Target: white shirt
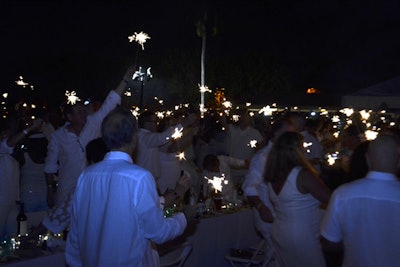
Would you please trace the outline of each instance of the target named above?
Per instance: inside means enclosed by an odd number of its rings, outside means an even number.
[[[169,142],[172,135],[174,133],[175,127],[169,127],[168,129],[160,133],[156,132],[156,133],[150,131],[146,129],[140,128],[138,131],[138,137],[135,162],[140,166],[150,171],[154,178],[157,179],[160,177],[160,166],[159,147]],[[176,127],[180,129],[182,127],[179,123]]]
[[[239,127],[235,125],[230,125],[229,128],[227,143],[228,141],[228,150],[229,156],[240,159],[250,159],[253,155],[255,150],[250,146],[250,141],[255,140],[259,143],[264,139],[257,129],[250,126],[243,130]]]
[[[109,94],[99,110],[95,113],[87,117],[87,121],[82,130],[78,136],[68,130],[67,127],[68,123],[58,129],[51,135],[51,139],[48,145],[48,149],[45,163],[44,172],[47,173],[54,173],[59,172],[59,182],[57,192],[57,204],[67,197],[68,192],[71,191],[76,184],[77,179],[86,165],[85,148],[90,141],[101,136],[101,124],[105,116],[119,104],[121,100],[121,98],[113,89]]]
[[[344,242],[344,261],[343,266],[358,266],[362,267],[389,266],[399,266],[400,244],[400,182],[395,175],[389,173],[375,172],[369,172],[365,178],[357,180],[348,184],[344,184],[334,191],[323,220],[321,233],[323,237],[332,242]]]
[[[273,212],[273,207],[269,199],[268,191],[268,187],[264,181],[264,177],[265,165],[266,164],[268,155],[273,145],[272,141],[269,141],[268,145],[258,151],[253,157],[250,163],[249,169],[244,182],[242,188],[246,196],[258,196],[263,203]]]
[[[114,151],[106,154],[104,160],[85,169],[79,178],[75,192],[73,203],[71,221],[71,230],[68,236],[66,248],[66,256],[67,264],[71,266],[154,266],[153,251],[150,246],[150,241],[160,244],[181,234],[186,226],[186,220],[182,212],[168,218],[163,218],[163,212],[159,205],[159,198],[157,193],[154,179],[148,171],[132,163],[131,157],[127,153]]]

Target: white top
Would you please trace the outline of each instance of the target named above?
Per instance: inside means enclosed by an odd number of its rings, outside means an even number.
[[[45,164],[44,173],[55,173],[59,170],[59,183],[57,191],[57,203],[59,203],[66,198],[68,193],[76,184],[77,179],[86,165],[85,148],[90,141],[101,136],[101,124],[105,116],[119,104],[121,100],[121,98],[113,89],[109,94],[99,110],[93,114],[87,117],[87,121],[82,130],[78,136],[68,130],[67,127],[68,123],[58,129],[51,135],[51,139],[48,145],[48,149]]]
[[[268,185],[270,198],[275,208],[275,212],[276,216],[272,225],[272,238],[278,260],[279,266],[284,267],[302,266],[313,267],[325,267],[325,261],[319,239],[320,219],[320,214],[318,210],[319,201],[308,193],[304,194],[299,191],[297,187],[297,183],[298,175],[302,168],[298,166],[292,169],[284,183],[281,190],[277,195],[270,182]]]
[[[154,261],[154,252],[151,248],[151,241],[160,244],[181,234],[186,226],[186,220],[182,212],[168,218],[163,218],[163,212],[159,205],[159,198],[157,193],[154,179],[148,171],[132,163],[131,157],[127,153],[114,151],[106,154],[104,160],[85,169],[79,178],[75,192],[71,218],[71,229],[69,233],[65,252],[67,264],[71,266],[158,266]]]
[[[334,191],[323,220],[321,234],[328,240],[334,242],[339,242],[343,241],[345,252],[344,262],[343,266],[358,266],[362,267],[377,266],[398,266],[400,257],[400,183],[396,176],[390,173],[374,172],[369,172],[365,178],[357,180],[348,184],[344,184]]]
[[[242,188],[246,196],[258,196],[263,203],[273,212],[273,207],[269,199],[268,191],[268,187],[264,181],[264,177],[265,165],[266,164],[268,155],[273,145],[274,144],[270,141],[268,145],[258,151],[253,157],[250,163],[249,169],[246,176],[245,180],[242,186]]]
[[[159,147],[169,142],[171,137],[174,132],[175,127],[179,128],[183,127],[179,124],[174,127],[170,127],[165,131],[160,133],[156,132],[156,133],[150,131],[146,129],[140,128],[138,131],[138,137],[135,162],[140,166],[151,172],[151,173],[155,179],[159,178],[161,173],[160,166]]]
[[[243,159],[249,159],[253,156],[255,149],[250,145],[250,141],[255,140],[259,143],[264,139],[258,130],[250,126],[243,130],[239,127],[235,125],[230,125],[229,128],[227,142],[227,149],[229,156],[236,158]]]

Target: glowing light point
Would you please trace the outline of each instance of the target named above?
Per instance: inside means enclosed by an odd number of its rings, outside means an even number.
[[[3,95],[3,98],[7,98],[8,97],[8,93],[3,93],[2,97]]]
[[[134,35],[130,36],[128,36],[129,42],[131,42],[135,41],[140,45],[141,45],[143,51],[144,49],[144,43],[148,40],[146,39],[151,39],[149,35],[148,34],[141,31],[140,33],[136,33],[135,31]]]
[[[176,157],[180,160],[186,160],[184,152],[181,152],[177,154]]]
[[[176,128],[175,127],[174,132],[171,136],[172,138],[176,140],[177,139],[181,138],[183,134],[182,131],[183,131],[183,127],[180,129]]]
[[[223,184],[228,184],[228,182],[229,181],[225,180],[225,175],[226,174],[222,173],[221,177],[213,176],[212,180],[205,176],[203,177],[208,180],[208,183],[212,184],[213,188],[215,189],[215,193],[220,192],[222,192]]]
[[[252,148],[255,148],[257,144],[257,140],[251,140],[248,145],[249,146]]]
[[[74,91],[69,92],[68,89],[65,93],[65,96],[67,96],[67,104],[71,104],[72,105],[76,104],[76,102],[81,100],[76,94],[76,92]]]
[[[259,114],[264,113],[264,116],[271,116],[274,111],[277,111],[277,108],[272,108],[268,105],[259,110]]]

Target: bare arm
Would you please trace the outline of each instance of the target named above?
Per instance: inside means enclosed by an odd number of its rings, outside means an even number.
[[[31,125],[27,128],[8,138],[6,142],[7,142],[7,146],[12,147],[13,147],[28,134],[31,132],[40,128],[43,122],[44,121],[40,118],[38,118],[33,121],[32,125]]]
[[[302,169],[299,174],[297,181],[297,187],[300,192],[304,194],[309,193],[315,198],[321,202],[326,204],[327,202],[328,204],[332,192],[322,181],[321,179],[317,177],[312,174],[306,169]]]
[[[271,223],[273,222],[273,217],[271,212],[269,208],[262,202],[258,196],[247,196],[247,198],[251,206],[255,207],[259,213],[260,216],[262,220],[266,222]]]

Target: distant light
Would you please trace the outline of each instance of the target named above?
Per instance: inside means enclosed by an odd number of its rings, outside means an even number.
[[[313,94],[320,93],[320,91],[314,88],[308,88],[306,92],[308,94]]]

